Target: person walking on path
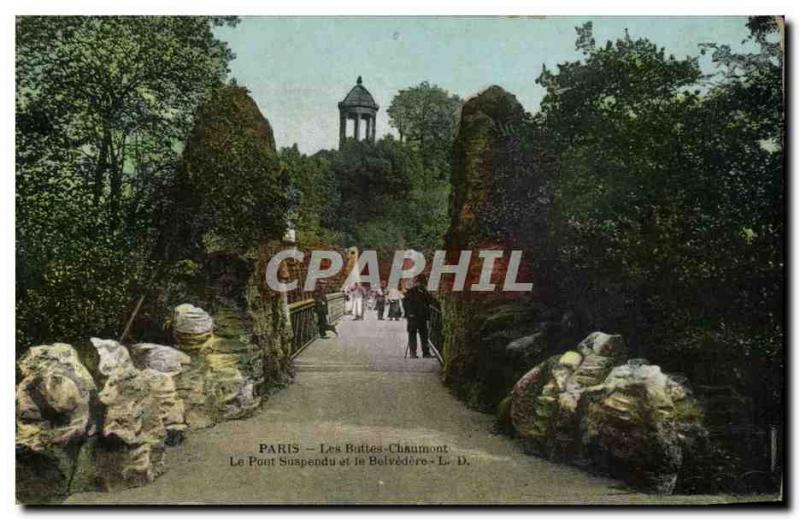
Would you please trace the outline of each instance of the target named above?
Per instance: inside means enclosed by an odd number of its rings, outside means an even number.
[[[403,297],[402,292],[398,289],[394,287],[389,289],[386,298],[389,304],[388,314],[388,318],[391,322],[391,320],[397,321],[401,318],[402,314],[401,309],[401,301]]]
[[[338,337],[338,333],[335,326],[328,323],[328,305],[327,298],[322,289],[318,287],[314,293],[314,305],[317,318],[319,334],[320,338],[327,338],[327,331],[331,331]]]
[[[385,288],[386,283],[382,282],[380,287],[375,290],[375,300],[377,315],[378,320],[383,320],[384,318],[385,305],[386,301]]]
[[[359,283],[353,283],[350,288],[349,293],[353,303],[352,304],[353,320],[363,320],[364,314],[364,310],[365,288]]]
[[[418,275],[415,281],[415,285],[407,291],[403,300],[403,306],[407,324],[408,339],[411,358],[417,358],[417,335],[419,335],[422,349],[422,358],[428,358],[433,357],[430,352],[428,342],[428,325],[430,312],[429,307],[433,302],[433,298],[426,288],[427,283],[427,279],[425,275]]]

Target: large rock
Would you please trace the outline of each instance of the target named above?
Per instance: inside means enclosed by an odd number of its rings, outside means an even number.
[[[213,330],[213,321],[210,315],[201,308],[192,305],[187,303],[179,305],[175,308],[173,320],[173,330],[177,342],[182,348],[191,352],[199,348],[211,337]]]
[[[594,333],[583,340],[575,349],[550,358],[532,369],[516,383],[511,394],[511,421],[521,440],[526,452],[581,465],[589,465],[620,478],[645,491],[670,494],[674,489],[682,458],[682,450],[704,434],[700,409],[687,387],[644,360],[631,360],[621,365],[626,350],[622,336]]]
[[[683,449],[704,433],[701,424],[702,415],[697,404],[690,396],[687,388],[662,372],[659,366],[643,364],[640,360],[633,360],[613,369],[602,385],[587,390],[583,404],[581,428],[583,445],[595,466],[629,482],[646,491],[668,494],[674,490],[683,458]]]
[[[55,445],[64,445],[70,442],[81,440],[92,433],[94,425],[90,423],[90,400],[96,388],[92,377],[80,361],[76,351],[69,344],[57,344],[32,347],[18,364],[22,379],[17,388],[17,443],[39,453]]]
[[[191,357],[185,353],[172,347],[149,343],[139,343],[131,347],[131,351],[134,363],[139,369],[150,368],[169,375],[177,375],[186,367],[191,365]]]
[[[102,375],[108,376],[116,370],[124,368],[133,368],[134,366],[129,352],[125,346],[114,340],[107,340],[94,337],[89,339],[97,351],[99,356],[99,360],[98,369]]]
[[[20,501],[27,504],[44,503],[57,499],[67,494],[81,446],[95,430],[96,425],[92,417],[92,404],[96,388],[93,380],[87,369],[82,365],[75,350],[69,344],[57,344],[31,347],[18,364],[22,378],[17,388],[16,399],[16,446],[17,496]]]
[[[254,394],[254,383],[244,376],[239,368],[240,357],[234,354],[209,353],[193,359],[193,365],[177,376],[177,391],[187,405],[187,422],[192,427],[206,427],[222,421],[246,417],[252,414],[260,404],[260,398]]]
[[[125,347],[114,340],[91,339],[100,354],[100,370],[108,378],[98,398],[106,406],[102,432],[105,441],[97,452],[98,473],[102,488],[108,490],[141,485],[151,482],[165,470],[163,458],[165,444],[179,437],[186,428],[183,403],[178,395],[171,375],[151,368],[138,369],[134,365]]]
[[[187,409],[187,422],[192,427],[206,427],[222,421],[247,417],[257,409],[261,401],[257,388],[264,384],[263,350],[251,339],[253,335],[251,319],[245,319],[242,312],[226,304],[219,304],[214,320],[202,309],[189,304],[176,306],[174,322],[175,334],[181,350],[191,353],[191,364],[183,369],[182,373],[176,377],[177,390]],[[218,319],[217,325],[212,324]]]

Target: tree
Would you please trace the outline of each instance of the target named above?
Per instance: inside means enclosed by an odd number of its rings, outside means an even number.
[[[326,226],[331,227],[335,221],[333,216],[337,212],[340,196],[338,182],[330,168],[329,162],[320,157],[309,157],[300,153],[296,145],[280,149],[281,166],[287,177],[289,186],[288,195],[293,224],[297,231],[297,239],[299,243],[307,245],[314,244],[333,244],[337,238]]]
[[[449,170],[450,147],[455,133],[460,108],[463,102],[458,96],[450,94],[445,90],[426,81],[416,86],[401,90],[393,99],[387,111],[390,118],[390,125],[397,129],[402,142],[411,144],[421,153],[423,169],[436,171],[441,176]]]
[[[306,187],[298,186],[303,200],[326,200],[325,209],[320,216],[320,225],[329,231],[341,246],[357,245],[362,248],[392,251],[399,248],[432,249],[440,245],[447,223],[446,213],[449,188],[447,181],[429,176],[422,167],[420,155],[415,149],[388,136],[373,144],[349,140],[339,151],[321,151],[311,158],[321,170],[315,177],[323,180]],[[300,222],[304,204],[300,203]],[[319,203],[311,202],[312,207],[317,207]]]
[[[153,196],[159,185],[174,174],[181,146],[188,132],[195,109],[226,76],[232,55],[225,45],[213,37],[212,26],[236,20],[201,17],[19,17],[16,22],[16,132],[17,302],[18,350],[34,342],[72,340],[94,334],[118,335],[130,301],[153,267],[151,261]]]
[[[585,309],[591,327],[622,331],[639,352],[671,369],[699,375],[706,384],[735,384],[761,401],[761,413],[773,413],[780,408],[780,384],[764,382],[765,375],[779,373],[783,316],[783,95],[781,50],[769,33],[776,25],[751,20],[752,39],[761,45],[759,53],[735,54],[726,46],[708,44],[721,71],[711,79],[702,77],[696,58],[677,59],[647,40],[626,37],[597,48],[588,23],[579,29],[578,47],[584,60],[560,65],[556,74],[545,69],[537,81],[547,89],[538,120],[558,151],[559,172],[554,179],[555,209],[553,225],[565,263],[573,272],[563,277],[565,305]]]
[[[174,167],[175,147],[184,137],[189,128],[193,111],[226,76],[232,53],[210,32],[213,26],[233,20],[198,17],[24,17],[17,20],[17,111],[24,130],[45,132],[43,139],[55,135],[81,154],[80,167],[84,183],[91,188],[95,207],[105,206],[105,219],[111,231],[117,230],[126,216],[128,225],[141,213],[151,180]]]

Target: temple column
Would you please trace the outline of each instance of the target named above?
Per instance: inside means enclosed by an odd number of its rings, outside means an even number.
[[[360,121],[361,117],[357,114],[355,118],[354,119],[355,123],[354,130],[354,137],[357,142],[360,138]]]
[[[340,147],[345,142],[346,134],[346,127],[347,121],[346,114],[342,111],[340,111],[340,123],[339,136],[340,142],[339,140]]]

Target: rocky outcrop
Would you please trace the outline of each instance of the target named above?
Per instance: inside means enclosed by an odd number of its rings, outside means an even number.
[[[81,446],[95,430],[96,424],[91,411],[96,392],[95,383],[86,368],[82,365],[74,348],[67,344],[56,344],[31,347],[17,365],[22,377],[16,392],[16,443],[17,497],[22,502],[44,502],[68,494]]]
[[[264,288],[264,270],[271,250],[266,249],[255,257],[222,252],[209,255],[203,266],[186,276],[176,293],[192,296],[190,300],[202,306],[185,303],[172,308],[168,301],[156,300],[146,311],[145,325],[132,326],[130,336],[156,338],[160,342],[175,340],[174,346],[140,342],[128,348],[115,340],[93,338],[88,350],[79,350],[91,372],[80,363],[78,353],[68,345],[57,344],[31,348],[18,363],[17,420],[17,484],[19,502],[37,504],[57,501],[73,492],[119,489],[148,483],[165,471],[164,455],[166,447],[181,440],[189,428],[209,426],[220,421],[247,417],[257,409],[265,393],[287,383],[291,373],[290,359],[291,331],[285,307],[285,300]],[[162,322],[155,321],[157,316],[167,317],[172,338],[162,335]]]
[[[550,235],[545,207],[548,195],[541,185],[545,176],[539,174],[544,143],[539,137],[530,117],[514,95],[499,86],[492,86],[464,102],[452,148],[450,214],[451,220],[443,242],[451,262],[456,262],[458,251],[470,249],[523,250],[525,258],[519,266],[518,281],[533,282],[532,293],[453,291],[440,291],[443,323],[444,383],[471,407],[489,412],[499,404],[519,377],[557,348],[554,331],[540,325],[558,318],[548,315],[547,304],[558,298],[548,298],[546,279],[539,279],[536,274],[546,270],[536,268],[535,257],[548,258],[545,237]],[[467,283],[478,283],[481,265],[473,263],[467,275]],[[506,255],[493,265],[498,280],[508,267]]]
[[[22,379],[17,388],[17,444],[38,452],[55,445],[64,445],[71,442],[81,440],[93,432],[90,414],[90,401],[96,389],[94,382],[88,371],[80,362],[76,351],[69,344],[57,344],[32,347],[18,364]]]
[[[175,308],[175,336],[181,350],[192,353],[190,365],[177,377],[177,390],[187,407],[187,422],[193,427],[206,427],[221,421],[242,418],[250,415],[260,406],[260,398],[256,393],[256,386],[263,382],[262,353],[250,342],[238,317],[230,312],[223,312],[223,326],[218,328],[218,335],[212,333],[214,326],[213,320],[203,309],[185,304]],[[205,337],[204,341],[198,343],[200,337]]]
[[[187,423],[194,428],[208,427],[221,421],[242,418],[251,415],[259,406],[260,398],[254,394],[254,383],[248,380],[238,368],[239,359],[237,355],[212,353],[197,357],[189,368],[177,378],[177,390],[187,404]]]
[[[608,473],[648,492],[671,493],[674,489],[682,461],[682,453],[705,435],[700,408],[685,384],[661,372],[660,367],[635,359],[623,363],[626,351],[622,336],[596,332],[584,339],[575,349],[550,358],[533,368],[518,381],[511,393],[511,421],[527,452],[556,460],[571,462]]]
[[[213,321],[210,315],[202,309],[187,303],[179,305],[175,308],[173,320],[173,330],[176,341],[185,351],[192,351],[202,347],[211,336],[213,328]]]
[[[502,152],[523,135],[526,118],[525,110],[514,95],[497,86],[492,86],[465,102],[461,111],[461,118],[453,145],[451,212],[452,218],[446,237],[447,250],[466,249],[473,245],[496,239],[501,227],[492,214],[507,211],[506,206],[498,207],[498,195],[505,190],[503,175],[507,169],[507,161]],[[522,151],[517,145],[514,152],[519,156]]]
[[[180,439],[186,427],[183,402],[178,396],[172,374],[149,368],[139,369],[134,364],[126,348],[116,341],[91,338],[92,343],[100,355],[99,371],[107,377],[103,390],[99,394],[100,401],[105,407],[105,414],[102,430],[104,440],[96,454],[102,488],[107,490],[144,484],[152,481],[164,471],[163,453],[166,443],[173,443]],[[157,345],[144,351],[161,350],[154,347],[169,348]]]

